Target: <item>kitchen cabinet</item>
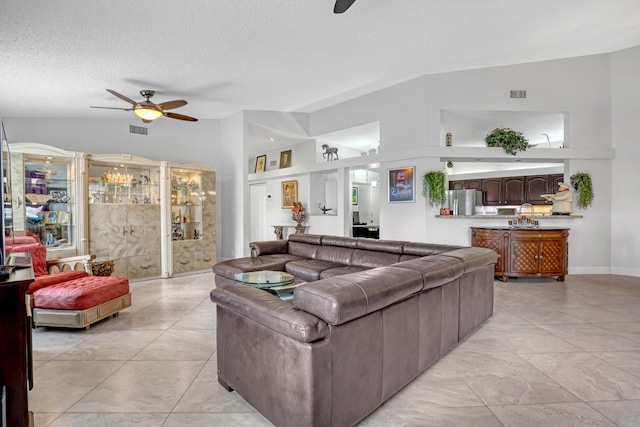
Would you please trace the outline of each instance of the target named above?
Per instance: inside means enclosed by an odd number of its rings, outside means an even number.
[[[33,280],[33,272],[31,268],[26,268],[13,271],[9,278],[0,283],[0,343],[0,361],[0,388],[3,395],[3,418],[6,418],[6,426],[26,427],[33,424],[32,417],[28,409],[28,398],[27,391],[33,387],[33,364],[31,342],[31,328],[25,298],[26,289]]]
[[[480,179],[472,179],[470,180],[457,180],[449,182],[449,190],[473,189],[478,190],[482,190],[482,184]]]
[[[453,180],[449,182],[449,190],[464,189],[477,189],[483,191],[483,205],[489,206],[520,205],[524,203],[529,203],[533,205],[547,205],[550,203],[541,197],[542,194],[554,194],[558,189],[558,183],[563,181],[563,174],[553,174],[549,175],[519,176],[512,177],[494,178],[460,180]]]
[[[568,242],[569,228],[516,229],[504,227],[474,227],[471,229],[472,235],[472,246],[489,248],[494,250],[498,255],[498,261],[495,266],[495,276],[501,276],[505,282],[510,277],[557,277],[558,281],[563,281],[568,273]]]
[[[481,187],[483,194],[483,205],[488,206],[492,206],[503,205],[503,187],[501,178],[492,178],[488,179],[481,179]]]

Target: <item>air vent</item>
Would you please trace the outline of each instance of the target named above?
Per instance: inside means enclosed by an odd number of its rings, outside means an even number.
[[[143,135],[148,135],[148,128],[139,126],[131,125],[130,126],[130,133],[138,134]]]
[[[510,98],[526,98],[526,90],[510,90]]]
[[[270,161],[269,165],[272,167],[276,166],[277,162],[276,160],[271,160],[273,161]]]

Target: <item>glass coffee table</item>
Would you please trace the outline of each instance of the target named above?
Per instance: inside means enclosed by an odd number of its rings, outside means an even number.
[[[282,299],[289,299],[293,298],[293,292],[295,288],[305,282],[286,272],[264,270],[260,271],[234,274],[234,283],[236,283],[261,289],[278,296]]]

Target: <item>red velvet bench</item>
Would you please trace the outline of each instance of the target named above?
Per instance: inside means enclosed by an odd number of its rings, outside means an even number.
[[[31,256],[35,279],[30,285],[27,291],[27,298],[32,311],[35,326],[47,326],[77,328],[89,328],[91,324],[110,316],[117,316],[121,310],[131,306],[131,297],[128,279],[116,277],[93,276],[91,272],[91,256],[82,256],[46,261],[46,247],[35,240],[21,239],[7,250],[13,252],[29,252]]]

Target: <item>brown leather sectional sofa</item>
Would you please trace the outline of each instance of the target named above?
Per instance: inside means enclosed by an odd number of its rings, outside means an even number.
[[[493,314],[493,273],[497,255],[490,249],[302,234],[292,234],[288,240],[251,243],[252,256],[218,263],[213,267],[217,288],[211,291],[211,300],[217,304],[217,354],[219,382],[229,390],[235,390],[276,426],[350,426],[356,424],[474,331]],[[309,282],[298,287],[292,300],[284,301],[262,290],[233,283],[233,273],[261,270],[287,271]]]

